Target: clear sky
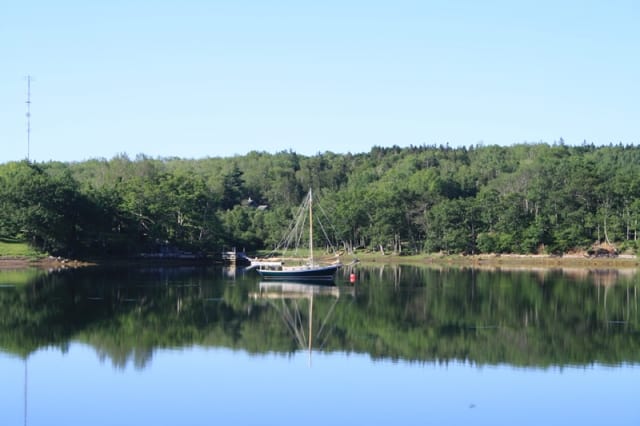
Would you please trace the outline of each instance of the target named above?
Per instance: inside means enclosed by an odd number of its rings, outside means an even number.
[[[640,143],[640,0],[409,1],[343,0],[304,1],[128,0],[93,1],[81,0],[5,0],[0,7],[0,163],[27,158],[26,116],[27,75],[32,75],[30,159],[72,161],[121,154],[192,158],[241,155],[253,150],[276,152],[290,149],[307,156],[322,152],[367,152],[374,146],[441,144],[460,146],[565,140],[569,144]]]

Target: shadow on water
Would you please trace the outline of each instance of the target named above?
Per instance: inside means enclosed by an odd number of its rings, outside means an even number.
[[[640,359],[640,325],[638,309],[638,277],[635,271],[601,270],[511,270],[443,269],[402,266],[358,267],[356,284],[349,284],[348,275],[339,276],[335,286],[321,286],[261,283],[255,273],[223,268],[93,268],[45,273],[26,271],[0,272],[0,351],[25,358],[42,347],[55,346],[64,351],[72,341],[91,345],[101,357],[121,369],[129,363],[144,369],[156,349],[198,346],[240,349],[252,354],[272,353],[291,354],[302,349],[328,352],[365,353],[373,358],[426,362],[461,361],[478,364],[504,364],[533,367],[572,365],[639,363]]]

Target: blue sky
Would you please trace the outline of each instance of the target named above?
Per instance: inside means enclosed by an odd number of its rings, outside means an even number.
[[[640,143],[640,1],[461,1],[248,1],[179,0],[165,1],[7,0],[0,9],[0,163],[27,158],[26,111],[27,74],[32,76],[30,159],[37,161],[74,161],[120,154],[191,158],[241,155],[253,150],[276,152],[290,149],[309,156],[319,152],[367,152],[374,146],[441,144],[460,146],[565,140],[569,144]]]

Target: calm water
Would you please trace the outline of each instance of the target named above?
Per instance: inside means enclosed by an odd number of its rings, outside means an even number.
[[[568,270],[548,271],[514,271],[446,270],[390,266],[374,268],[358,267],[358,282],[352,287],[342,275],[334,288],[260,283],[255,273],[216,268],[89,269],[47,273],[35,271],[0,271],[0,425],[212,425],[360,424],[435,425],[445,424],[528,425],[640,425],[638,394],[640,387],[640,276],[634,272]]]

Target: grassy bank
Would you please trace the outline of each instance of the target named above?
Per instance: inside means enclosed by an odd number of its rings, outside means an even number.
[[[54,269],[72,267],[85,266],[87,263],[49,256],[48,254],[34,249],[24,242],[7,240],[8,239],[0,239],[0,270],[14,270],[28,268]]]
[[[32,259],[36,259],[41,258],[46,256],[46,253],[42,253],[30,247],[27,243],[23,242],[17,242],[5,240],[0,239],[0,257],[27,258]]]

